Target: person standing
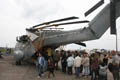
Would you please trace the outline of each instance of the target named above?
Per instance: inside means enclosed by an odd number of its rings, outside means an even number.
[[[39,51],[38,56],[38,78],[40,78],[42,76],[43,72],[43,68],[45,64],[45,60],[41,53]]]
[[[88,53],[85,52],[84,54],[84,58],[82,63],[85,71],[85,75],[88,80],[89,73],[90,75],[89,64],[89,60]]]
[[[91,80],[97,80],[99,76],[99,66],[100,60],[99,55],[96,51],[96,53],[94,53],[92,62],[91,66],[92,70],[91,68],[92,72],[92,75]]]
[[[107,66],[105,62],[101,61],[100,65],[99,66],[99,80],[107,80]]]
[[[69,56],[67,60],[68,73],[70,75],[72,75],[72,67],[74,63],[74,58],[73,58],[71,53],[69,53]]]
[[[62,50],[61,55],[61,62],[62,68],[62,72],[66,73],[67,61],[66,62],[67,58],[65,51]]]
[[[58,70],[58,62],[60,59],[60,55],[59,51],[55,50],[57,51],[53,52],[53,60],[55,65],[55,69]]]
[[[103,62],[106,64],[104,65],[108,65],[108,58],[106,54],[105,53],[103,60]]]
[[[112,64],[113,68],[112,66],[112,72],[114,80],[119,80],[119,58],[116,52],[117,51],[112,50],[114,51],[111,51],[112,57],[113,55],[112,59],[113,59]]]
[[[76,76],[77,77],[81,76],[80,75],[80,71],[81,59],[80,54],[76,54],[76,56],[74,60],[74,64]]]
[[[52,58],[50,57],[48,60],[48,77],[49,79],[52,72],[53,77],[55,77],[54,70],[55,66]]]

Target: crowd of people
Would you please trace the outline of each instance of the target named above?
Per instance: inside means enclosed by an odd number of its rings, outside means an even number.
[[[108,73],[106,72],[110,71],[112,73],[114,80],[119,80],[119,76],[120,62],[120,55],[117,54],[114,50],[110,52],[110,54],[105,53],[97,52],[90,54],[86,52],[74,51],[67,51],[61,50],[63,51],[59,51],[55,50],[57,51],[52,52],[51,56],[43,57],[44,56],[40,53],[39,52],[38,59],[38,70],[39,76],[38,76],[39,78],[43,75],[45,71],[48,71],[48,77],[49,79],[52,73],[53,77],[55,77],[55,73],[54,70],[59,70],[64,73],[62,74],[74,75],[75,73],[76,78],[78,78],[84,76],[85,76],[86,80],[88,80],[88,77],[91,76],[91,80],[107,80],[108,78]],[[58,65],[59,62],[62,65]]]

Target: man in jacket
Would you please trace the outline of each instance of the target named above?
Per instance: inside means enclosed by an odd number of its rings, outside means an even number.
[[[55,66],[55,69],[58,70],[58,62],[60,59],[60,53],[58,51],[54,51],[53,54],[53,58]]]
[[[40,78],[43,73],[43,68],[45,64],[45,60],[41,53],[39,53],[38,56],[38,78]]]
[[[76,56],[74,60],[74,65],[75,69],[76,77],[79,77],[80,73],[80,71],[81,59],[80,54],[76,54]]]
[[[74,63],[74,58],[73,58],[71,53],[69,53],[69,56],[67,60],[68,73],[70,75],[72,75],[72,67]]]

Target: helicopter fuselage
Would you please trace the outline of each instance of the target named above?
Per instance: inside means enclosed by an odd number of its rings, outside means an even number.
[[[16,43],[15,51],[15,55],[16,61],[19,61],[25,59],[31,58],[35,53],[37,49],[38,45],[38,44],[43,38],[44,37],[40,37],[40,35],[45,35],[44,38],[44,39],[43,48],[50,47],[54,47],[54,49],[60,46],[61,45],[63,45],[71,43],[76,43],[78,44],[84,41],[86,41],[98,39],[101,37],[110,26],[110,5],[108,4],[107,6],[102,9],[88,25],[88,27],[82,29],[67,31],[56,31],[58,30],[54,31],[51,30],[47,31],[38,32],[32,33],[37,36],[39,37],[36,37],[33,41],[29,39],[29,40],[24,43],[25,42],[19,41]],[[116,20],[120,15],[120,2],[118,2],[116,6]]]

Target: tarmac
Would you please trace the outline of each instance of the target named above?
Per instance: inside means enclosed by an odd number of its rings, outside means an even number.
[[[3,56],[2,60],[1,58],[0,61],[0,80],[81,80],[85,80],[85,77],[83,76],[79,78],[76,78],[75,75],[70,75],[62,73],[59,69],[59,71],[55,71],[55,77],[52,77],[52,74],[51,77],[51,78],[46,77],[48,76],[48,74],[46,71],[45,74],[39,79],[37,77],[38,75],[37,68],[36,66],[30,63],[24,62],[23,61],[22,65],[15,65],[15,61],[12,55],[8,55],[10,56]],[[108,80],[113,80],[112,74],[108,71]],[[90,76],[88,80],[92,80],[90,78]]]

